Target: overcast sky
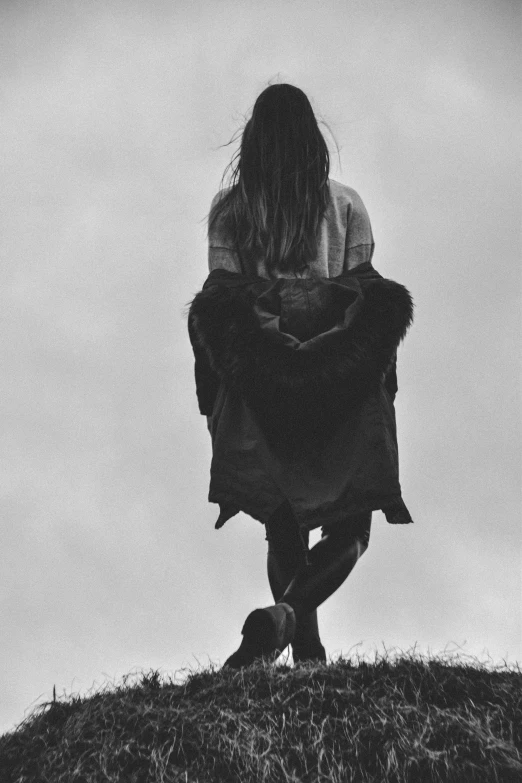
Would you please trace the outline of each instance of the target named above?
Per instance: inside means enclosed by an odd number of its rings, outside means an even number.
[[[238,645],[242,623],[251,609],[271,603],[263,526],[242,513],[215,532],[218,508],[207,501],[211,445],[204,418],[198,412],[184,307],[207,277],[205,217],[235,145],[224,147],[269,81],[286,81],[302,88],[339,143],[341,167],[332,138],[323,126],[332,154],[331,176],[358,190],[370,214],[376,243],[374,267],[409,288],[417,305],[415,323],[399,351],[397,417],[403,496],[416,524],[397,528],[375,511],[369,548],[345,584],[318,610],[322,637],[329,656],[396,648],[435,653],[451,649],[494,662],[521,660],[520,236],[519,81],[520,4],[513,0],[338,0],[199,1],[4,2],[0,5],[1,305],[1,591],[0,732],[14,727],[30,706],[64,692],[82,692],[137,670],[157,668],[169,675],[213,662],[219,666]]]

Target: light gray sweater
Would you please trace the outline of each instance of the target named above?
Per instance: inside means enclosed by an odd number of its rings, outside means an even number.
[[[374,248],[374,243],[369,216],[361,198],[355,190],[330,178],[329,183],[331,199],[325,215],[319,229],[317,257],[312,260],[304,273],[286,272],[277,271],[271,275],[267,272],[262,254],[249,257],[242,255],[242,267],[232,239],[228,234],[219,220],[209,234],[209,252],[208,257],[209,271],[219,268],[267,278],[274,277],[334,277],[372,259]],[[217,194],[212,201],[212,207],[228,191],[225,189]]]

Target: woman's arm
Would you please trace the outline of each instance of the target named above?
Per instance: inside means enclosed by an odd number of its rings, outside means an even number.
[[[369,216],[362,200],[357,193],[353,190],[351,200],[348,206],[344,269],[349,270],[361,264],[372,260],[375,245]]]
[[[208,261],[209,273],[215,269],[223,269],[234,272],[241,272],[241,266],[239,262],[238,255],[234,250],[224,247],[209,245],[208,252]]]
[[[398,390],[397,371],[397,354],[396,351],[394,357],[386,373],[384,380],[384,384],[387,391],[390,397],[392,402],[394,402],[396,394]]]
[[[189,336],[195,360],[194,369],[197,396],[200,413],[207,417],[207,425],[209,429],[215,401],[220,384],[220,378],[211,366],[206,352],[199,340],[192,316],[189,310],[188,321]],[[215,227],[211,231],[209,227],[209,240],[208,257],[209,271],[216,269],[228,269],[236,272],[235,252],[222,245],[223,241],[220,230]],[[219,193],[212,201],[211,210],[220,195]]]
[[[227,231],[224,225],[220,215],[218,215],[213,225],[208,227],[208,267],[210,272],[216,269],[224,269],[233,272],[242,272],[240,261],[237,253],[234,248],[234,241]],[[219,192],[212,200],[210,214],[223,195],[223,192]]]
[[[195,374],[196,391],[200,413],[207,416],[211,416],[213,411],[215,401],[220,384],[220,379],[211,366],[207,355],[197,338],[191,318],[189,313],[188,324],[188,329],[195,360],[194,370]]]

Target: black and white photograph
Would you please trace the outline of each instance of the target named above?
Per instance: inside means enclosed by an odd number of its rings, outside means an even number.
[[[451,783],[513,783],[522,779],[522,353],[521,2],[514,0],[0,0],[0,349],[1,373],[0,492],[0,783]]]

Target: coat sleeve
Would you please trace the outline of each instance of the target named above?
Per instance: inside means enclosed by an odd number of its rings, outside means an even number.
[[[384,382],[385,387],[390,397],[392,402],[394,402],[396,394],[398,390],[397,373],[397,352],[395,352],[394,356],[390,365],[385,375]]]
[[[189,316],[188,323],[188,329],[195,360],[195,364],[194,371],[195,375],[196,391],[200,413],[206,416],[212,415],[215,402],[220,383],[219,375],[214,371],[211,366],[207,354],[197,338],[192,319]]]

